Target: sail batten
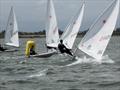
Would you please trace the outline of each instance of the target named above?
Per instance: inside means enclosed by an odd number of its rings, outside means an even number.
[[[6,29],[5,34],[5,44],[8,45],[12,46],[19,47],[19,43],[18,32],[18,27],[15,13],[13,7],[11,7],[11,10],[9,15]]]
[[[91,29],[90,27],[90,29],[86,34],[81,41],[78,46],[79,49],[85,53],[97,59],[101,59],[103,54],[104,54],[105,51],[109,42],[114,29],[117,21],[117,19],[119,12],[119,0],[115,0],[108,8],[110,8],[105,10],[107,11],[103,12],[103,14],[99,17],[99,21],[98,19],[96,23],[95,21],[94,27],[93,25]]]

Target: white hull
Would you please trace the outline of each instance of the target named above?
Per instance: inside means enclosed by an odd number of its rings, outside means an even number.
[[[51,52],[48,52],[39,54],[33,55],[29,55],[32,57],[43,58],[47,58],[52,56],[53,55],[57,54],[57,52],[55,51]]]

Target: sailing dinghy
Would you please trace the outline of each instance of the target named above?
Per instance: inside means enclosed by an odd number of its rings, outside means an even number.
[[[48,0],[47,7],[47,13],[46,17],[47,15],[46,22],[46,47],[48,47],[52,49],[48,49],[48,51],[44,53],[33,55],[31,56],[35,57],[46,58],[51,56],[55,54],[56,53],[58,52],[53,48],[56,48],[58,44],[59,39],[59,35],[58,30],[57,21],[55,12],[54,5],[52,0]]]
[[[85,5],[84,4],[84,2],[82,6],[80,9],[77,14],[77,15],[74,16],[74,17],[69,24],[65,31],[61,37],[61,38],[64,42],[65,46],[69,49],[72,49],[73,45],[77,35],[83,19],[84,9]],[[47,35],[46,40],[47,46],[50,47],[57,48],[59,41],[58,43],[59,39],[59,36],[58,31],[56,18],[52,18],[54,19],[51,21],[49,20],[51,20],[51,16],[52,16],[56,17],[54,16],[56,15],[51,13],[54,11],[50,12],[51,11],[49,7],[47,11],[49,12],[47,15],[47,19],[48,17],[47,22],[50,22],[48,23],[47,23],[46,28],[47,32],[46,30],[46,37]],[[57,53],[55,50],[51,52],[50,50],[49,52],[38,55],[33,55],[36,57],[40,57],[38,56],[43,57],[48,57],[52,55]]]
[[[117,20],[119,12],[119,7],[120,1],[118,0],[113,1],[111,4],[110,4],[108,8],[106,8],[104,12],[101,14],[90,28],[88,32],[86,34],[81,41],[78,46],[78,49],[75,50],[80,50],[87,54],[88,55],[92,57],[97,61],[100,61],[101,63],[102,57],[106,49],[112,35],[114,29],[116,25]]]
[[[11,10],[9,15],[6,29],[5,34],[5,43],[4,44],[8,46],[17,47],[19,47],[19,42],[18,31],[18,27],[15,13],[13,7],[11,7]],[[15,49],[8,49],[4,51],[0,51],[3,52],[13,52],[18,50]]]

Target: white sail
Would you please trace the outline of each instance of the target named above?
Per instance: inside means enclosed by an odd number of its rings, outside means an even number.
[[[19,43],[18,32],[18,28],[16,18],[15,13],[12,6],[9,16],[7,26],[5,33],[5,44],[8,45],[12,46],[19,47]]]
[[[91,27],[87,33],[83,38],[78,46],[78,48],[87,54],[97,59],[101,59],[104,52],[108,44],[108,42],[109,42],[114,29],[117,21],[117,19],[119,12],[119,0],[114,0],[116,1],[113,1],[111,5],[105,10]]]
[[[46,45],[50,47],[57,47],[59,38],[58,29],[56,17],[55,11],[54,7],[53,2],[52,0],[48,0],[47,9],[47,14],[46,27]]]
[[[70,23],[61,37],[61,39],[62,39],[64,44],[68,49],[72,49],[74,43],[77,35],[79,31],[79,29],[81,25],[83,18],[85,4],[83,2],[82,8],[80,8],[79,12],[78,12],[76,16],[75,14],[75,16]]]

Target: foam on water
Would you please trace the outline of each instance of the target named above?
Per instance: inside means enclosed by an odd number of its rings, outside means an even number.
[[[25,59],[27,57],[23,56],[11,56],[13,57],[9,56],[4,56],[0,58],[3,58],[4,60],[13,59],[17,59],[15,60],[20,59]]]
[[[75,61],[72,63],[65,66],[71,66],[79,64],[86,63],[99,64],[107,63],[111,64],[115,62],[111,59],[110,59],[108,55],[104,55],[106,56],[103,56],[101,60],[94,59],[92,58],[87,58],[85,55],[83,58],[75,57],[76,61]]]
[[[45,69],[43,70],[38,72],[30,75],[26,77],[29,78],[40,77],[46,75],[46,71],[49,69]]]
[[[110,64],[115,63],[115,61],[111,59],[108,55],[106,55],[102,57],[102,63],[112,63]]]

